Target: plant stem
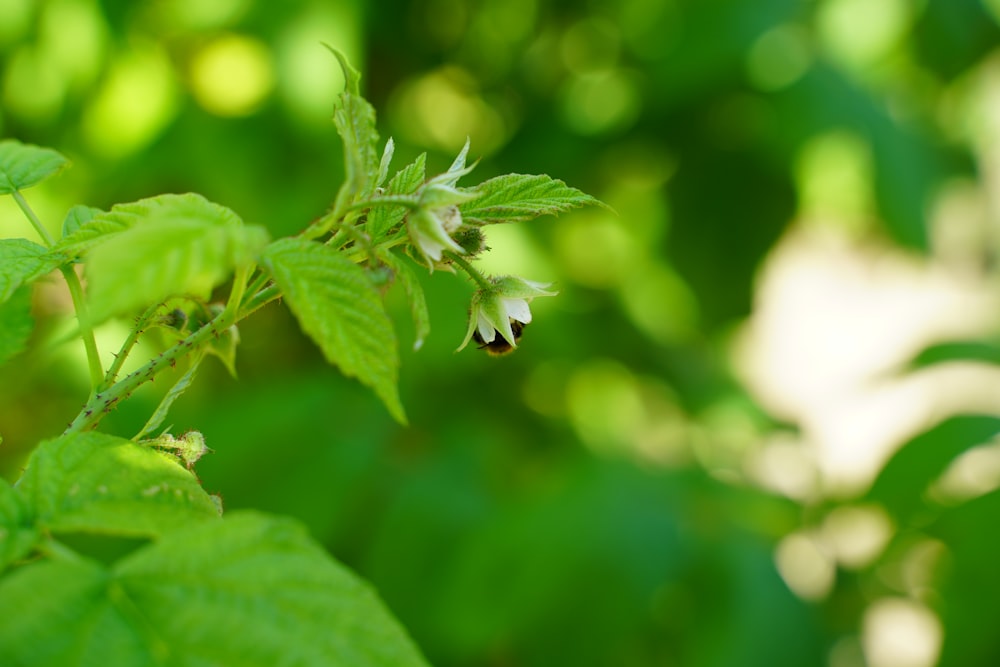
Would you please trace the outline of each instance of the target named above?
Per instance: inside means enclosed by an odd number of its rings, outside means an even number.
[[[30,207],[20,191],[14,189],[12,196],[25,215],[29,220],[36,231],[43,240],[46,246],[50,247],[56,243],[54,239]]]
[[[102,391],[108,388],[115,382],[120,371],[124,363],[139,337],[142,334],[152,318],[158,311],[162,304],[157,304],[147,309],[137,321],[135,326],[130,332],[104,377],[97,391]]]
[[[273,285],[262,290],[253,297],[240,309],[226,309],[202,327],[193,332],[134,372],[126,376],[107,389],[93,394],[77,416],[63,434],[82,432],[94,428],[120,401],[129,397],[134,390],[146,382],[153,380],[158,373],[168,367],[174,366],[180,358],[199,349],[210,337],[218,335],[266,304],[280,296],[280,291]]]
[[[474,267],[466,260],[455,252],[446,250],[442,253],[450,259],[466,272],[481,289],[488,291],[493,289],[493,285],[487,280],[485,276]]]
[[[66,281],[75,310],[86,352],[92,393],[96,393],[103,381],[104,375],[88,311],[84,298],[82,285],[74,269],[70,266],[62,266],[60,270]],[[54,245],[55,241],[49,232],[41,222],[20,191],[14,190],[12,195],[19,207],[28,219],[47,247]]]

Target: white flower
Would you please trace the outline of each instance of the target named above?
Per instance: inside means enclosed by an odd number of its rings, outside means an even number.
[[[485,346],[496,345],[499,341],[498,349],[516,348],[521,328],[532,320],[529,303],[533,298],[541,296],[553,296],[557,293],[545,289],[549,284],[529,281],[513,276],[505,276],[493,279],[491,288],[478,290],[472,297],[469,325],[465,338],[458,349],[463,349],[474,336]],[[497,340],[498,333],[502,340]]]
[[[407,226],[411,241],[428,263],[429,267],[433,270],[434,264],[441,261],[443,251],[448,250],[461,254],[465,252],[463,248],[453,240],[450,234],[458,229],[461,224],[461,215],[456,205],[435,209],[419,208],[410,213]]]

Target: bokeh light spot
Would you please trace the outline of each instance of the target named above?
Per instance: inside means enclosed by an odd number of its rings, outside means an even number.
[[[84,113],[82,128],[85,139],[95,153],[110,157],[120,157],[141,149],[154,140],[174,116],[177,106],[177,85],[174,72],[167,56],[162,50],[151,45],[142,45],[135,49],[117,55],[100,88]]]
[[[747,68],[750,81],[761,90],[770,91],[781,89],[797,81],[809,68],[811,61],[808,37],[800,26],[785,23],[766,32],[757,39],[750,49],[747,59]]]
[[[171,24],[181,29],[200,30],[218,28],[231,25],[240,19],[244,15],[251,5],[250,0],[213,0],[209,2],[202,0],[169,0],[161,5],[165,19]]]
[[[866,217],[871,215],[874,207],[874,195],[872,189],[874,178],[873,162],[870,147],[855,134],[845,131],[836,131],[821,135],[809,141],[800,151],[795,166],[795,172],[801,212],[803,216],[825,221],[833,221],[843,228],[858,231],[865,227]]]
[[[862,568],[874,561],[882,552],[893,533],[893,526],[885,510],[878,506],[840,506],[833,509],[827,516],[823,523],[822,532],[824,540],[830,547],[839,563],[848,568]]]
[[[577,283],[595,288],[612,286],[620,282],[636,254],[635,243],[619,220],[611,213],[597,209],[561,218],[557,223],[559,229],[554,236],[555,252],[570,277]]]
[[[10,59],[5,73],[3,95],[4,106],[11,115],[28,124],[39,125],[49,122],[59,113],[66,93],[67,80],[47,51],[28,45],[18,49]]]
[[[0,46],[12,43],[20,39],[28,31],[31,21],[32,14],[35,4],[32,0],[0,0],[0,17],[4,17],[0,21]]]
[[[812,537],[802,533],[794,533],[785,537],[777,547],[775,555],[776,566],[782,578],[793,592],[800,597],[807,600],[818,600],[827,596],[833,586],[835,575],[835,568],[831,559],[825,554],[816,540]]]
[[[594,71],[614,67],[618,62],[620,38],[617,27],[608,21],[597,18],[589,18],[575,24],[564,32],[560,41],[560,48],[562,59],[567,69],[577,74],[583,74]]]
[[[198,103],[209,112],[221,116],[242,116],[253,112],[269,96],[274,84],[274,73],[270,54],[266,45],[255,39],[238,35],[226,35],[209,42],[191,59],[190,76],[192,94]]]
[[[76,90],[84,90],[90,87],[100,74],[108,39],[108,28],[100,9],[94,0],[57,0],[46,5],[40,27],[40,42],[66,77],[69,86]]]
[[[936,663],[940,650],[943,634],[940,622],[932,612],[917,602],[900,598],[885,598],[872,603],[864,614],[862,642],[869,667],[930,667]]]
[[[586,135],[600,134],[629,128],[639,115],[642,102],[636,81],[631,73],[620,69],[605,69],[571,77],[561,91],[561,107],[567,123],[576,132]]]
[[[842,64],[860,75],[866,75],[865,70],[887,55],[900,42],[912,19],[913,3],[906,0],[882,0],[875,2],[868,0],[824,0],[817,13],[817,26],[821,41],[832,56]]]

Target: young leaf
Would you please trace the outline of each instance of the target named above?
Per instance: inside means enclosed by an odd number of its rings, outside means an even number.
[[[29,516],[17,494],[6,480],[0,478],[0,572],[6,569],[9,564],[18,560],[29,552],[38,539],[38,531],[30,520]]]
[[[0,665],[236,665],[258,667],[281,665],[349,665],[353,667],[427,667],[415,646],[367,585],[333,560],[294,522],[246,512],[218,521],[196,522],[136,551],[109,568],[84,560],[39,562],[24,567],[0,580],[0,597],[7,609],[18,610],[0,625]]]
[[[414,162],[397,172],[388,183],[385,190],[385,195],[407,195],[415,192],[425,180],[425,171],[426,153],[421,153]],[[366,227],[366,231],[373,240],[378,240],[404,219],[408,209],[400,205],[386,206],[379,205],[372,208],[369,213]]]
[[[68,164],[68,160],[55,150],[22,143],[15,140],[2,140],[0,144],[0,194],[8,194],[31,187],[56,173]]]
[[[32,455],[17,489],[29,507],[39,527],[49,531],[89,531],[122,535],[161,535],[188,521],[219,516],[216,505],[190,472],[169,458],[131,441],[100,433],[90,432],[64,436],[42,443]]]
[[[379,187],[385,182],[394,152],[395,147],[392,137],[389,137],[385,145],[379,166],[375,187]]]
[[[602,205],[599,200],[546,175],[507,174],[483,182],[472,190],[480,195],[475,199],[459,207],[464,222],[483,225],[527,220],[544,215],[555,215],[577,207],[592,205]]]
[[[20,287],[50,272],[62,264],[65,258],[27,239],[0,239],[0,303],[5,301]]]
[[[329,46],[325,45],[337,58],[343,70],[346,83],[345,91],[340,95],[339,105],[334,114],[334,121],[344,145],[345,180],[338,194],[334,210],[341,210],[359,197],[371,192],[375,186],[375,178],[380,163],[376,147],[378,136],[375,126],[375,110],[359,93],[359,74],[348,62],[343,54]]]
[[[193,381],[204,355],[200,354],[192,355],[190,368],[177,380],[160,402],[156,409],[139,432],[132,440],[139,440],[152,434],[164,421],[174,401],[182,395]]]
[[[263,265],[267,267],[303,329],[320,347],[328,361],[338,366],[345,375],[357,378],[375,391],[398,421],[406,422],[397,391],[398,353],[395,334],[378,292],[371,284],[364,270],[328,246],[298,238],[285,238],[274,243],[264,252]]]
[[[224,281],[235,267],[250,262],[266,243],[266,233],[262,228],[244,225],[232,211],[195,195],[171,196],[165,201],[159,198],[157,209],[139,223],[107,238],[88,253],[87,266],[93,319],[98,321],[110,315],[161,301],[172,295],[187,294],[208,298],[212,288]]]
[[[429,313],[423,288],[410,264],[391,251],[383,251],[378,253],[379,259],[389,267],[399,279],[405,290],[409,304],[415,329],[414,349],[419,350],[430,331]]]
[[[33,329],[34,323],[31,313],[31,291],[29,287],[24,286],[14,291],[12,296],[0,304],[0,365],[25,349]]]
[[[62,232],[61,237],[64,238],[76,232],[85,224],[89,222],[96,216],[105,213],[100,209],[82,205],[76,205],[71,208],[64,219],[62,226]]]

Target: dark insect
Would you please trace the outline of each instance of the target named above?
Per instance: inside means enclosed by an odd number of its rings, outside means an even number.
[[[473,332],[473,339],[478,345],[479,349],[484,349],[490,356],[502,356],[512,352],[516,349],[497,331],[493,342],[485,343],[477,330]],[[523,329],[526,325],[511,318],[510,323],[515,342],[519,342],[522,335]]]

